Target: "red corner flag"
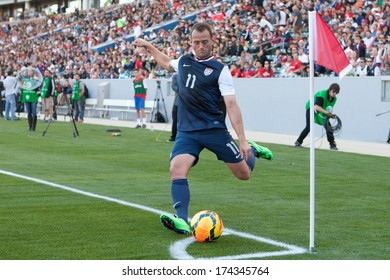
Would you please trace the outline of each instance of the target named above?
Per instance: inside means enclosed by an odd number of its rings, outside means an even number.
[[[340,79],[345,76],[348,72],[352,70],[352,67],[343,50],[340,44],[327,24],[320,16],[317,12],[311,12],[309,16],[311,20],[310,21],[312,24],[311,29],[313,33],[309,35],[314,35],[314,45],[312,49],[316,63],[335,72],[339,75]]]

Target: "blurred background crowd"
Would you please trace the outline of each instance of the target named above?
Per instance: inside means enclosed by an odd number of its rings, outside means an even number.
[[[338,39],[353,67],[350,76],[374,76],[390,74],[390,50],[389,46],[390,4],[388,0],[371,1],[363,0],[245,0],[226,1],[208,0],[182,1],[172,0],[136,1],[130,4],[121,4],[117,1],[113,0],[100,9],[76,10],[72,13],[65,13],[60,10],[52,13],[38,12],[29,17],[23,16],[13,22],[4,17],[0,27],[0,80],[11,69],[16,74],[23,67],[30,66],[38,68],[42,73],[48,68],[58,79],[72,79],[76,72],[81,75],[81,79],[115,79],[130,78],[135,68],[142,69],[144,76],[149,78],[166,77],[170,75],[158,66],[151,55],[143,49],[133,47],[132,42],[136,36],[150,41],[173,59],[191,51],[189,35],[192,25],[198,22],[210,22],[214,31],[214,55],[229,67],[233,76],[238,78],[307,77],[309,73],[308,61],[308,11],[317,11],[328,24]],[[315,65],[315,76],[330,76],[335,75],[331,70]],[[172,29],[165,28],[165,24],[172,21],[178,22]],[[186,19],[188,14],[194,14],[194,18]]]

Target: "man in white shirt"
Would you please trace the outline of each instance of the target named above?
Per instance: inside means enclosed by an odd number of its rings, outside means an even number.
[[[368,30],[365,32],[366,36],[362,39],[364,43],[365,44],[367,49],[371,49],[372,46],[374,41],[375,41],[375,37],[372,37],[371,31]]]
[[[300,48],[299,51],[298,55],[298,59],[304,64],[308,64],[309,62],[309,58],[307,54],[306,55],[303,48]]]
[[[355,76],[367,76],[367,67],[366,63],[365,58],[359,58],[359,61],[356,67],[355,72]]]
[[[267,26],[272,33],[274,30],[274,26],[268,21],[267,21],[265,16],[262,16],[261,21],[260,19],[259,25],[261,28],[265,28]]]
[[[134,37],[137,38],[140,36],[141,36],[142,30],[141,26],[137,21],[134,25],[133,29],[134,33]]]
[[[277,25],[280,26],[286,26],[287,22],[287,14],[284,12],[283,7],[284,6],[281,6],[277,8],[277,16],[276,16],[278,20]],[[283,4],[282,2],[281,5]]]
[[[16,99],[17,79],[16,77],[12,77],[13,73],[13,71],[9,70],[7,76],[3,82],[5,89],[5,95],[6,101],[5,108],[5,112],[4,116],[5,120],[10,120],[9,115],[11,112],[11,119],[15,121],[20,119],[15,116],[16,106]]]

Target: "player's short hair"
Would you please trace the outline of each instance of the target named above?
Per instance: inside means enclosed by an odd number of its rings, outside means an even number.
[[[209,32],[211,38],[213,35],[212,30],[209,24],[201,22],[202,23],[196,23],[193,27],[191,33],[192,36],[192,32],[195,30],[199,32],[202,32],[206,30]]]

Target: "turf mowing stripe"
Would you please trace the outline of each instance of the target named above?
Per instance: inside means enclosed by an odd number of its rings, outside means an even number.
[[[270,239],[257,236],[246,233],[240,232],[226,228],[224,228],[224,235],[232,234],[240,237],[268,244],[286,249],[282,251],[264,252],[260,252],[249,254],[222,256],[214,258],[196,258],[199,259],[221,259],[228,260],[239,259],[262,258],[274,256],[290,255],[297,254],[302,254],[307,252],[306,249],[292,245],[287,244]],[[61,189],[86,196],[100,199],[131,207],[161,215],[165,212],[149,207],[105,196],[83,191],[62,185],[31,177],[3,170],[0,169],[0,174],[6,175],[23,179],[45,185]],[[189,245],[195,242],[194,238],[190,237],[183,240],[177,241],[170,246],[170,255],[176,259],[196,259],[186,252],[186,250]]]

